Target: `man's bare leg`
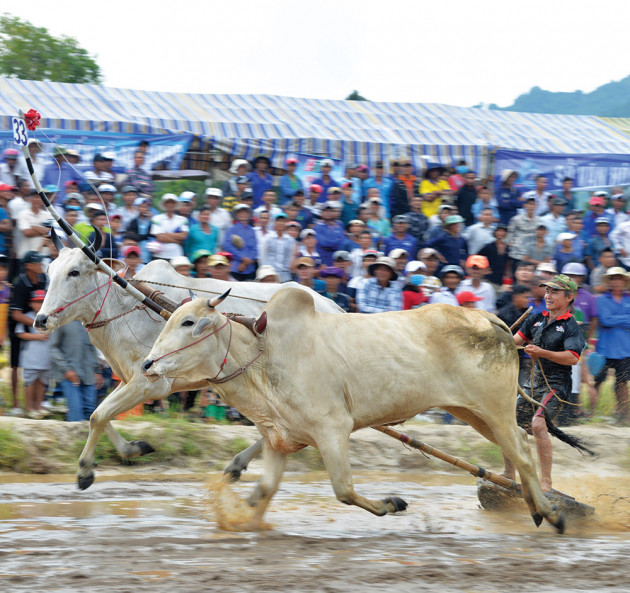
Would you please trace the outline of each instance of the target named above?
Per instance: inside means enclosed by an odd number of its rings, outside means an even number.
[[[535,439],[538,454],[540,463],[541,479],[540,481],[543,491],[550,491],[552,487],[551,471],[552,469],[552,446],[544,417],[540,416],[535,416],[532,421],[532,432]]]

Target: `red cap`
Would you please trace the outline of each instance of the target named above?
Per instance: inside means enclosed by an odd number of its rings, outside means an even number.
[[[72,185],[78,185],[76,180],[69,180],[64,183],[64,187],[66,188]]]
[[[484,256],[480,255],[472,255],[467,258],[466,263],[466,267],[471,267],[476,266],[479,268],[485,269],[489,267],[488,259]]]
[[[289,158],[285,160],[285,164],[287,165],[291,165],[292,164],[297,165],[298,163],[298,159],[294,158]]]
[[[343,183],[342,182],[341,188],[344,189],[348,188],[352,188],[352,182],[348,181]]]
[[[0,184],[0,191],[13,191],[14,189],[14,187],[10,185],[3,183],[4,184]]]
[[[36,290],[32,292],[30,299],[32,301],[42,301],[44,300],[46,295],[46,291],[42,290]]]
[[[605,206],[605,199],[601,197],[597,196],[594,196],[589,199],[589,204],[595,206]]]
[[[139,258],[141,255],[141,248],[135,245],[129,245],[124,247],[123,246],[122,253],[123,257],[129,257],[130,254],[135,253]]]
[[[309,189],[311,192],[320,193],[320,195],[323,191],[323,187],[317,184],[312,184]]]
[[[231,252],[223,251],[222,251],[215,254],[216,255],[225,257],[229,261],[233,260],[234,256]]]
[[[482,298],[477,296],[473,293],[469,291],[462,291],[456,295],[457,300],[460,305],[471,302],[477,302],[482,300]]]

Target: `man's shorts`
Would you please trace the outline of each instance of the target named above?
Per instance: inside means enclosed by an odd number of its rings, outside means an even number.
[[[29,369],[23,369],[23,373],[24,385],[28,386],[34,383],[38,379],[45,385],[47,385],[49,381],[49,370]]]
[[[604,367],[594,379],[595,384],[598,385],[605,381],[609,369],[612,368],[615,370],[615,379],[617,384],[626,382],[630,380],[630,358],[616,359],[611,359],[607,358]]]
[[[528,434],[532,433],[531,423],[535,416],[543,416],[544,411],[542,407],[535,407],[519,395],[517,399],[516,411],[517,423],[520,427],[524,428]],[[553,421],[565,405],[560,399],[568,401],[568,397],[561,392],[557,392],[559,397],[556,397],[553,391],[545,394],[542,398],[542,404],[545,405],[549,418]],[[537,401],[541,402],[541,396],[533,396],[528,388],[524,388],[525,393]]]

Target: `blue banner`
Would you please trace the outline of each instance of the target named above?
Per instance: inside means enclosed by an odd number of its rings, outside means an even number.
[[[630,155],[592,155],[584,154],[564,155],[497,150],[495,156],[495,184],[499,185],[501,172],[506,169],[518,171],[518,178],[515,184],[525,190],[534,189],[536,176],[543,175],[547,180],[547,190],[556,191],[562,189],[562,180],[566,177],[572,177],[574,190],[589,190],[606,189],[615,186],[626,186],[630,184]]]
[[[113,152],[116,156],[112,169],[116,172],[123,172],[133,166],[133,155],[140,141],[145,140],[149,142],[144,168],[149,171],[164,163],[166,169],[176,170],[179,168],[193,138],[193,134],[131,134],[50,129],[29,132],[29,139],[36,138],[43,146],[45,150],[36,157],[46,165],[52,162],[52,152],[55,145],[59,144],[79,152],[81,160],[77,166],[78,170],[91,170],[93,159],[96,153]],[[7,148],[18,148],[14,143],[13,130],[0,130],[0,145],[3,150]]]

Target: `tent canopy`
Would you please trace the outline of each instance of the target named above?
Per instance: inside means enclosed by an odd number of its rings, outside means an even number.
[[[436,104],[320,100],[266,95],[224,95],[154,92],[81,84],[70,84],[0,78],[0,116],[5,129],[10,128],[10,119],[19,109],[34,108],[42,114],[42,128],[137,134],[191,133],[218,149],[235,156],[251,159],[260,153],[271,157],[274,166],[281,166],[286,155],[296,153],[327,155],[348,162],[353,161],[373,165],[376,160],[388,161],[401,157],[410,158],[420,165],[426,159],[448,163],[464,157],[478,171],[485,169],[489,152],[497,148],[561,154],[630,154],[630,132],[624,122],[590,116],[576,116],[531,114],[458,107]]]

